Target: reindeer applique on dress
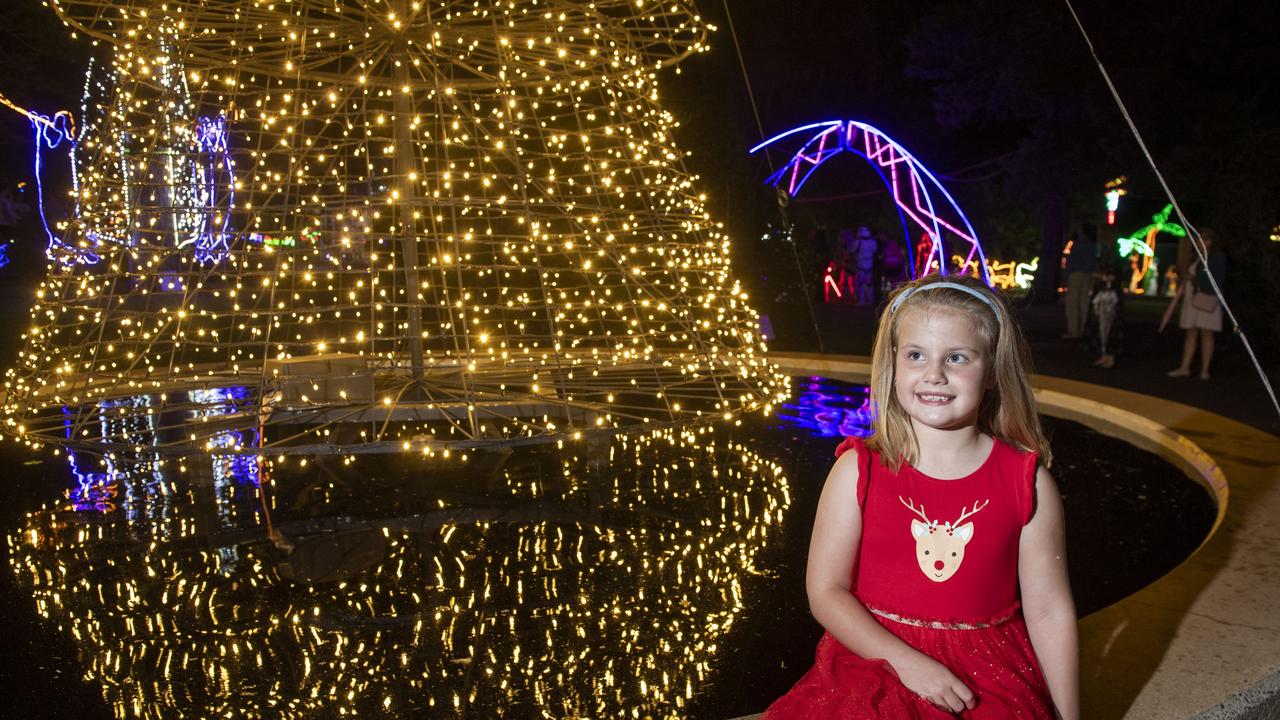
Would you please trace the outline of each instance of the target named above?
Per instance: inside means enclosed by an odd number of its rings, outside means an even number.
[[[933,582],[944,582],[951,578],[963,562],[965,550],[974,533],[973,522],[963,523],[966,519],[983,509],[990,502],[975,503],[971,512],[966,505],[956,521],[942,523],[926,516],[923,504],[917,509],[911,499],[903,499],[900,495],[899,500],[922,519],[911,521],[910,531],[916,542],[916,558],[922,572]]]
[[[1018,543],[1023,525],[1032,518],[1037,457],[996,440],[987,461],[967,477],[944,480],[930,477],[905,464],[895,473],[857,439],[848,439],[836,453],[855,449],[859,457],[858,502],[862,509],[862,534],[850,589],[881,625],[910,645],[941,661],[980,698],[978,706],[959,715],[967,720],[1025,719],[1050,720],[1052,703],[1020,612],[1017,576]],[[955,718],[907,691],[885,661],[857,656],[825,633],[817,648],[814,667],[765,713],[766,720],[890,720]]]

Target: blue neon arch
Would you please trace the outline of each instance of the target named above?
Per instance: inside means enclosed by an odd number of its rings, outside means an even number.
[[[751,149],[752,154],[785,138],[807,133],[807,139],[784,166],[772,174],[765,182],[795,196],[818,168],[832,157],[847,151],[866,159],[881,177],[894,201],[903,225],[912,277],[917,276],[917,269],[936,267],[942,273],[967,271],[970,266],[977,266],[981,279],[990,284],[984,253],[976,232],[954,199],[930,171],[898,143],[873,126],[853,120],[838,120],[803,125],[774,136]],[[917,262],[909,222],[923,231],[931,241],[925,262]],[[951,265],[947,260],[953,253],[963,259],[958,265]]]

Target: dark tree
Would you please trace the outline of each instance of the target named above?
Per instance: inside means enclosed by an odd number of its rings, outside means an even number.
[[[1280,244],[1268,240],[1280,217],[1280,180],[1273,171],[1280,159],[1280,120],[1272,110],[1279,103],[1280,47],[1261,28],[1275,27],[1280,11],[1264,3],[1155,2],[1130,3],[1075,2],[1076,8],[1149,150],[1192,223],[1215,226],[1227,240],[1233,262],[1228,294],[1266,300],[1239,304],[1242,326],[1260,338],[1280,342],[1280,329],[1259,310],[1280,302],[1273,276],[1280,270]],[[1102,184],[1120,173],[1130,178],[1129,211],[1116,229],[1129,230],[1166,202],[1163,191],[1095,65],[1065,3],[1025,3],[1014,0],[977,0],[941,4],[925,15],[907,41],[911,53],[907,73],[932,85],[936,117],[943,126],[1004,136],[1011,153],[1004,161],[1007,187],[1040,215],[1043,228],[1041,258],[1057,256],[1069,220],[1094,218],[1100,213]],[[1051,286],[1042,288],[1041,297],[1053,297]],[[1046,272],[1036,279],[1051,282]]]
[[[933,86],[935,115],[942,126],[984,136],[995,145],[1004,142],[1007,152],[1001,161],[1010,193],[1039,216],[1042,266],[1049,270],[1060,253],[1072,214],[1100,197],[1103,178],[1108,177],[1114,154],[1107,150],[1118,115],[1105,101],[1096,78],[1088,77],[1088,57],[1078,35],[1068,34],[1070,17],[1062,6],[1004,0],[979,0],[941,5],[922,18],[916,30],[906,40],[911,53],[907,73]],[[1038,297],[1056,298],[1054,272],[1040,272],[1036,278]]]

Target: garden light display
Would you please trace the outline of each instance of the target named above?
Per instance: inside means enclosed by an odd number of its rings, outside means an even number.
[[[978,268],[983,267],[987,280],[992,287],[1002,290],[1020,289],[1025,290],[1030,288],[1038,267],[1039,258],[1034,258],[1029,262],[1015,260],[1004,262],[988,257],[983,259],[983,266],[977,260],[967,260],[959,255],[952,255],[951,262],[954,272],[968,274],[979,278],[983,277]],[[824,302],[831,304],[845,302],[846,296],[852,297],[853,285],[851,276],[839,263],[830,262],[822,273],[823,295]],[[922,245],[928,245],[927,235],[921,239]],[[930,268],[936,272],[937,266],[936,261]],[[929,257],[921,252],[917,257]]]
[[[1037,257],[1028,262],[1016,261],[1001,262],[991,258],[986,258],[986,273],[992,287],[1003,290],[1018,289],[1025,290],[1030,288],[1037,270],[1039,258]],[[952,263],[963,273],[967,273],[975,277],[980,277],[976,263],[971,262],[965,263],[959,255],[952,255]]]
[[[229,152],[226,119],[220,116],[215,118],[201,117],[197,119],[196,134],[197,158],[189,186],[195,196],[184,204],[193,210],[195,228],[188,238],[177,243],[177,247],[195,245],[192,257],[197,264],[218,262],[230,255],[230,224],[235,205],[234,201],[235,193],[234,161]],[[225,202],[218,196],[225,196]]]
[[[49,259],[69,263],[95,264],[100,259],[83,243],[78,247],[68,246],[47,220],[44,188],[44,168],[47,163],[46,152],[66,148],[71,160],[71,182],[74,190],[78,189],[77,166],[75,151],[77,132],[74,117],[70,112],[63,110],[49,116],[21,107],[0,92],[0,104],[26,117],[31,124],[34,134],[34,166],[33,171],[36,184],[36,212],[46,233],[48,247],[47,252]]]
[[[968,263],[976,260],[984,270],[983,252],[975,231],[952,197],[928,170],[900,145],[876,128],[861,122],[846,120],[815,123],[798,127],[770,138],[751,149],[752,154],[785,138],[797,135],[808,139],[787,163],[767,179],[768,183],[795,196],[821,164],[846,151],[866,159],[885,183],[897,207],[909,249],[911,232],[908,223],[924,232],[927,241],[923,259],[919,249],[909,263],[917,277],[933,268],[944,274],[956,270],[946,266],[945,258],[955,251]]]
[[[1121,176],[1109,181],[1105,185],[1106,191],[1104,195],[1106,201],[1107,217],[1107,225],[1114,225],[1119,205],[1119,201],[1121,197],[1127,194],[1127,189],[1121,186],[1128,180],[1125,176]]]
[[[72,413],[72,441],[107,453],[131,449],[124,435],[102,435],[97,413],[144,414],[157,424],[155,452],[207,446],[220,433],[266,424],[258,440],[237,444],[230,452],[302,453],[409,450],[433,456],[453,448],[535,442],[735,418],[744,411],[768,410],[786,395],[786,379],[765,361],[755,313],[730,271],[728,238],[709,216],[670,133],[678,122],[659,105],[657,71],[705,49],[708,26],[685,0],[669,3],[621,0],[569,5],[524,0],[432,1],[209,2],[205,0],[47,0],[69,27],[115,49],[98,98],[87,100],[75,144],[76,208],[62,239],[72,261],[54,264],[39,291],[18,363],[8,373],[3,401],[7,432],[33,444],[64,441],[61,407]],[[194,419],[209,390],[247,386],[251,411]],[[144,395],[146,405],[117,405],[118,398]]]
[[[1030,289],[1032,283],[1038,267],[1039,258],[1035,257],[1029,262],[1011,261],[1004,263],[990,261],[988,271],[992,279],[993,286],[1008,290],[1015,287],[1024,290]]]
[[[1130,293],[1141,294],[1146,291],[1141,284],[1151,267],[1155,255],[1156,237],[1161,232],[1180,238],[1186,236],[1186,232],[1180,225],[1167,221],[1172,211],[1172,205],[1166,205],[1160,212],[1152,216],[1152,223],[1117,241],[1118,253],[1120,257],[1131,257],[1133,268],[1128,288]]]
[[[188,480],[217,471],[207,457],[181,474],[173,464],[119,462],[108,479],[119,512],[69,515],[58,505],[30,514],[8,539],[10,570],[33,595],[35,608],[76,645],[83,677],[96,685],[117,717],[163,720],[175,718],[455,717],[686,717],[694,689],[703,690],[749,592],[791,501],[789,481],[779,464],[713,427],[601,438],[602,452],[579,453],[589,448],[521,448],[514,460],[485,480],[459,461],[414,461],[398,457],[326,458],[271,478],[281,499],[271,513],[290,544],[272,544],[258,521],[259,501],[249,479],[214,486]],[[395,502],[376,513],[350,517],[352,465],[363,488]]]
[[[914,277],[920,277],[931,272],[940,272],[941,266],[938,260],[938,242],[928,233],[922,233],[915,247],[914,260],[912,266],[915,272]],[[958,256],[953,256],[953,260]]]
[[[854,289],[852,277],[841,264],[833,261],[829,263],[824,271],[822,283],[823,287],[824,301],[830,303],[843,301],[847,292],[853,298]]]

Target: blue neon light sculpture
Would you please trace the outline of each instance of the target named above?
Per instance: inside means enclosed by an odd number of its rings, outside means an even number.
[[[936,270],[943,274],[977,268],[981,278],[990,284],[983,251],[976,232],[953,198],[929,170],[904,148],[879,130],[867,124],[850,119],[807,124],[776,135],[750,149],[754,153],[783,139],[806,133],[807,140],[784,166],[770,176],[766,182],[794,197],[819,167],[832,157],[848,151],[869,161],[885,183],[897,207],[902,224],[913,277]],[[924,257],[916,258],[908,221],[924,233],[928,240]],[[949,267],[948,257],[959,257],[962,261]]]
[[[197,122],[196,141],[199,152],[192,164],[192,186],[189,190],[196,209],[195,228],[186,244],[194,242],[194,258],[200,263],[218,263],[231,254],[230,241],[233,236],[230,230],[231,213],[235,203],[234,161],[228,148],[228,132],[225,117],[200,117]]]
[[[37,191],[37,212],[48,239],[46,254],[52,260],[57,260],[66,265],[80,264],[93,265],[100,261],[99,255],[88,249],[67,244],[60,235],[55,233],[48,220],[45,212],[43,171],[45,151],[57,150],[65,144],[69,148],[72,186],[78,196],[79,191],[75,154],[78,141],[70,114],[61,111],[50,118],[34,112],[28,112],[27,116],[32,126],[35,136],[34,174]]]

